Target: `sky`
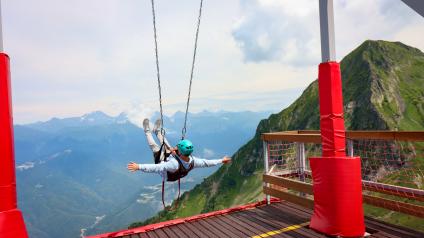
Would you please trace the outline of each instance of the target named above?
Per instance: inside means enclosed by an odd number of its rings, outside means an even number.
[[[148,114],[159,110],[154,48],[151,3],[147,0],[2,0],[3,39],[5,51],[11,59],[12,90],[14,118],[14,123],[27,123],[57,117],[79,116],[92,111],[100,110],[114,116],[122,112]],[[194,112],[205,110],[254,111],[279,111],[293,102],[311,82],[317,78],[317,66],[320,62],[319,15],[318,0],[204,0],[190,108]],[[424,51],[424,19],[399,0],[334,0],[337,61],[368,39],[377,40],[400,41]],[[185,110],[185,101],[187,96],[196,22],[200,0],[155,0],[158,37],[160,70],[165,115]]]

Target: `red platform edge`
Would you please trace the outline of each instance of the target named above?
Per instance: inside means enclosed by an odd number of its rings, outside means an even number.
[[[266,200],[235,207],[212,212],[206,213],[184,218],[180,218],[176,219],[148,225],[131,229],[95,235],[93,236],[86,236],[86,238],[100,238],[117,237],[147,232],[154,230],[159,229],[166,227],[194,221],[220,215],[228,214],[234,212],[251,209],[264,205],[266,205]],[[280,199],[275,198],[271,198],[271,203],[280,202]]]

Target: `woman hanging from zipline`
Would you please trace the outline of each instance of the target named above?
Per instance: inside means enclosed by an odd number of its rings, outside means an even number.
[[[127,167],[132,173],[140,169],[143,172],[160,174],[165,181],[175,181],[186,176],[193,168],[209,167],[218,165],[222,163],[225,164],[230,162],[231,158],[225,156],[221,159],[212,160],[202,159],[191,155],[194,150],[193,144],[187,139],[180,140],[176,147],[171,147],[168,141],[160,132],[160,120],[156,121],[153,131],[161,143],[161,147],[156,143],[153,137],[149,124],[149,120],[145,119],[143,122],[144,131],[149,145],[153,153],[154,160],[154,164],[138,164],[134,162],[130,162]]]
[[[195,168],[210,167],[231,162],[231,158],[225,156],[221,159],[213,160],[201,159],[191,155],[194,150],[194,145],[188,140],[184,139],[180,140],[176,147],[171,147],[169,143],[161,131],[161,120],[157,120],[154,126],[153,131],[161,143],[161,147],[156,143],[151,132],[149,120],[145,119],[143,122],[143,126],[147,141],[153,153],[154,160],[154,164],[138,164],[134,162],[130,162],[127,166],[128,171],[134,172],[139,170],[143,172],[152,173],[159,173],[162,177],[162,201],[165,208],[164,197],[164,181],[178,181],[179,191],[178,193],[177,206],[180,193],[180,179],[186,176],[191,170]]]

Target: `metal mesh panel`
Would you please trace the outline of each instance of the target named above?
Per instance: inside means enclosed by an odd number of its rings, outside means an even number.
[[[268,161],[269,173],[274,174],[282,175],[287,174],[296,173],[298,168],[297,164],[296,153],[296,142],[277,141],[273,141],[268,143],[268,154],[269,158]]]
[[[424,142],[407,142],[384,140],[353,140],[353,152],[354,156],[360,156],[362,168],[362,180],[377,183],[381,183],[403,187],[419,189],[424,189]],[[299,153],[298,146],[302,143],[283,141],[272,141],[267,144],[268,153],[269,157],[268,161],[269,173],[281,175],[295,174],[299,172]],[[310,172],[309,161],[307,158],[321,156],[321,145],[312,143],[304,143],[305,163],[304,171]]]
[[[297,173],[300,168],[299,159],[300,153],[303,153],[299,149],[299,144],[304,144],[305,163],[306,167],[303,169],[310,172],[309,160],[306,158],[321,156],[321,145],[312,143],[302,143],[282,141],[272,141],[267,144],[268,153],[269,157],[268,161],[268,165],[270,173],[277,174],[284,174]]]
[[[383,140],[353,140],[353,152],[355,156],[361,156],[362,176],[363,180],[411,188],[424,189],[424,176],[423,169],[424,163],[423,148],[424,142],[407,142]]]
[[[320,157],[322,154],[322,149],[321,144],[307,143],[305,143],[305,147],[306,165],[306,171],[311,171],[309,163],[309,159],[307,158],[316,157]]]
[[[424,142],[414,142],[374,139],[362,139],[360,140],[348,140],[347,149],[349,153],[361,157],[363,192],[365,194],[391,200],[386,204],[385,200],[371,201],[392,211],[402,212],[408,204],[421,205],[424,201]],[[267,145],[269,174],[287,177],[309,183],[313,183],[308,158],[321,156],[321,144],[283,141],[268,141]],[[390,222],[392,221],[387,217],[398,216],[385,212],[381,212],[380,208],[366,209],[367,214],[376,218],[382,218],[372,213],[384,214],[387,219],[383,219]],[[287,189],[282,189],[285,191],[289,191],[302,196],[306,195]],[[410,210],[408,214],[413,214]],[[413,206],[409,209],[415,209]]]
[[[271,141],[267,143],[268,161],[268,169],[267,173],[269,174],[287,177],[298,180],[312,183],[309,161],[307,158],[312,157],[321,156],[321,145],[312,143],[303,143],[283,141]]]

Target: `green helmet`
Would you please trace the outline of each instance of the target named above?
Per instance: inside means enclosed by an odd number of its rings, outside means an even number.
[[[194,147],[191,141],[184,139],[180,141],[179,142],[177,146],[180,153],[185,156],[188,156],[193,152],[194,148]]]

